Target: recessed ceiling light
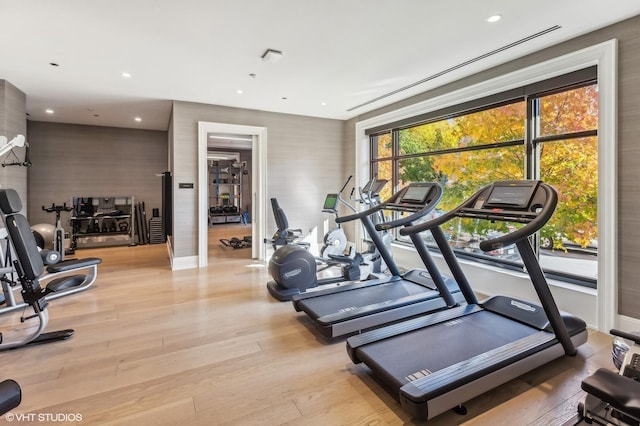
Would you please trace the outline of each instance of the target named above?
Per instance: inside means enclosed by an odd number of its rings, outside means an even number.
[[[52,109],[47,109],[44,111],[48,114],[53,114],[54,112],[54,110]]]
[[[325,102],[321,102],[321,104],[320,102],[321,106],[325,106],[328,104]]]
[[[122,72],[121,75],[124,78],[130,78],[133,76],[128,72]]]
[[[243,90],[239,89],[237,90],[236,91],[237,94],[242,94],[244,93]]]
[[[497,15],[493,15],[488,18],[487,17],[487,22],[493,23],[499,21],[502,17],[502,15],[496,14]]]
[[[140,122],[143,120],[139,117],[135,117],[134,121],[135,120],[136,122]]]

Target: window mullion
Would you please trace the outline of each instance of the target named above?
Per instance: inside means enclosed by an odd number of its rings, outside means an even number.
[[[538,97],[527,97],[527,122],[525,136],[525,175],[526,179],[539,179],[540,173],[539,161],[540,157],[539,149],[540,145],[535,144],[536,137],[538,137],[540,133],[540,103]]]

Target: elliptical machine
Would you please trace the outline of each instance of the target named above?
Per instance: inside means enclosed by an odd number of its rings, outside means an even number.
[[[372,242],[365,240],[368,246],[367,250],[361,253],[355,252],[352,247],[349,254],[337,253],[332,253],[330,247],[340,247],[339,243],[332,246],[325,235],[325,244],[321,252],[328,257],[317,259],[307,250],[299,246],[287,245],[278,248],[271,257],[269,264],[269,271],[273,279],[266,284],[271,296],[280,301],[289,301],[294,295],[311,290],[320,286],[331,284],[337,285],[345,281],[356,281],[373,279],[383,277],[386,266],[377,248]],[[353,199],[353,191],[350,197],[351,201],[362,203],[367,209],[379,203],[379,194],[386,184],[387,180],[378,180],[374,178],[365,185],[360,191],[360,196],[358,200]],[[355,208],[339,197],[352,178],[351,175],[338,194],[329,194],[325,201],[325,208],[329,203],[329,208],[322,211],[334,213],[338,217],[336,204],[339,200],[352,211],[357,212]],[[342,275],[318,279],[317,273],[331,267],[340,267]],[[381,231],[381,236],[386,245],[391,245],[391,238],[386,231]],[[384,221],[383,213],[376,221]],[[344,236],[344,230],[340,228],[335,228],[340,230]]]

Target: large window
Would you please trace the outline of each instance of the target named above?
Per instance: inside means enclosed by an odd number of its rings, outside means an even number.
[[[521,96],[509,96],[489,104],[449,108],[445,111],[394,124],[370,135],[371,145],[371,173],[390,181],[383,199],[407,183],[421,181],[438,182],[444,188],[444,195],[435,215],[453,208],[484,185],[503,179],[540,179],[555,186],[560,194],[559,204],[553,217],[540,234],[540,261],[545,270],[565,279],[594,287],[596,283],[597,257],[597,208],[598,164],[597,138],[598,94],[596,81],[592,79],[576,81],[550,88],[553,83],[525,90]],[[479,248],[479,242],[508,231],[518,224],[488,224],[477,221],[465,220],[449,224],[445,232],[452,246],[459,254],[483,261],[496,262],[507,267],[522,267],[521,261],[514,247],[507,247],[491,253],[484,253]],[[423,237],[430,243],[429,234]]]

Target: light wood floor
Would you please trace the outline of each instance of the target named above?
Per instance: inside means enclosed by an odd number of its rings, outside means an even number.
[[[248,228],[224,226],[210,229],[210,264],[209,268],[171,272],[165,245],[78,250],[76,257],[98,256],[103,259],[96,285],[87,291],[51,302],[49,329],[74,328],[76,333],[70,340],[0,353],[0,378],[15,378],[23,388],[23,401],[15,413],[81,414],[83,425],[368,425],[415,424],[363,366],[351,364],[343,340],[331,344],[320,339],[305,316],[295,312],[290,304],[271,300],[265,286],[269,276],[265,268],[250,259],[250,249],[223,248],[217,239],[248,235]],[[599,366],[611,367],[609,336],[592,332],[588,343],[579,348],[578,356],[562,358],[467,403],[467,416],[447,412],[428,424],[436,425],[559,425],[575,414],[577,404],[583,397],[580,380]],[[9,316],[0,317],[0,327],[8,325]],[[447,342],[433,342],[434,347],[442,347]]]

